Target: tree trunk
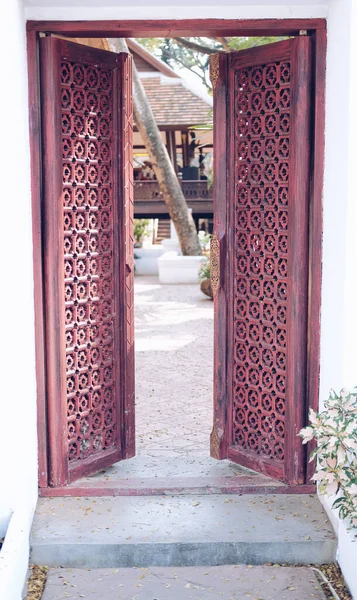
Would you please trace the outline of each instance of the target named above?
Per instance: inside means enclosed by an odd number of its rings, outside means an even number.
[[[201,255],[202,253],[194,221],[188,207],[180,185],[154,117],[136,68],[133,63],[133,95],[134,115],[136,124],[147,149],[158,182],[171,219],[174,224],[179,240],[183,255]],[[125,39],[108,39],[110,50],[117,52],[129,52]]]

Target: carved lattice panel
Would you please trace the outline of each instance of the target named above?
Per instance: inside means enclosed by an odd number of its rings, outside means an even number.
[[[114,367],[114,306],[113,271],[114,267],[113,246],[113,225],[114,221],[112,145],[113,133],[113,72],[108,69],[63,60],[61,67],[63,197],[64,275],[65,323],[66,355],[68,460],[70,464],[115,447],[117,419]]]
[[[235,147],[234,260],[234,331],[233,402],[233,446],[268,459],[284,461],[287,358],[287,306],[289,293],[288,276],[289,255],[288,250],[289,223],[288,219],[289,201],[290,108],[290,61],[277,61],[265,65],[242,68],[235,71]]]

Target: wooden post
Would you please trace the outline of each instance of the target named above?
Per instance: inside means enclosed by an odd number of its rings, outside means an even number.
[[[188,132],[186,131],[182,131],[181,134],[182,146],[183,166],[184,167],[189,166],[188,158],[189,152]]]
[[[170,131],[166,131],[165,133],[166,139],[166,146],[171,162],[173,162],[172,151],[171,139],[170,135]]]
[[[176,173],[178,173],[177,160],[177,156],[176,137],[176,132],[175,130],[170,132],[169,131],[171,139],[172,159],[174,167]]]

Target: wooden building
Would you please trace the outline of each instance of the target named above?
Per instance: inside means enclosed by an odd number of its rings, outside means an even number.
[[[213,197],[209,174],[212,167],[213,135],[211,124],[213,119],[212,108],[212,98],[207,94],[196,89],[163,62],[154,56],[134,40],[128,40],[128,45],[139,73],[158,126],[161,132],[169,154],[182,185],[183,192],[198,227],[200,219],[205,219],[210,223],[213,217]],[[134,163],[134,205],[135,217],[158,218],[162,220],[168,219],[168,213],[157,182],[151,169],[144,143],[135,126],[133,143]]]

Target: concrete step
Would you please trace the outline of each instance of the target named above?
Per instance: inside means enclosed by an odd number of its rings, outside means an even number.
[[[31,562],[35,564],[76,568],[174,566],[190,566],[242,564],[261,565],[268,563],[303,564],[318,564],[334,562],[336,554],[336,539],[330,523],[319,500],[315,496],[283,495],[225,495],[221,495],[84,498],[43,498],[39,500],[31,536]]]
[[[156,237],[155,241],[156,245],[161,243],[163,239],[169,238],[171,237],[170,233],[171,233],[170,227],[171,229],[171,223],[170,219],[159,219],[158,224]]]
[[[106,569],[83,570],[77,569],[50,569],[42,600],[77,600],[82,597],[88,600],[110,600],[127,599],[150,600],[154,599],[177,600],[215,600],[219,599],[254,600],[298,600],[307,599],[324,600],[325,596],[313,570],[308,567],[274,567],[265,566],[249,567],[241,565],[237,566],[203,567],[169,567]]]
[[[82,478],[67,486],[53,490],[46,488],[41,490],[41,496],[130,496],[219,494],[242,494],[292,493],[291,489],[285,484],[226,460],[219,461],[208,456],[201,456],[197,457],[187,456],[180,457],[160,455],[153,456],[136,456],[130,459],[119,462],[93,475]]]

